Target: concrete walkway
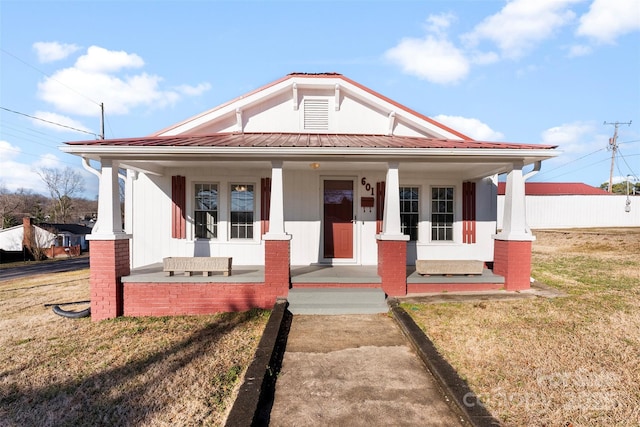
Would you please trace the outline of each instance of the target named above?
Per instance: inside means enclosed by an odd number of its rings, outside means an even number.
[[[281,370],[276,383],[275,398],[270,417],[270,426],[310,426],[327,425],[372,426],[376,425],[439,426],[464,425],[459,417],[451,408],[439,390],[435,380],[426,370],[394,321],[386,314],[374,315],[310,316],[294,315],[289,335]]]

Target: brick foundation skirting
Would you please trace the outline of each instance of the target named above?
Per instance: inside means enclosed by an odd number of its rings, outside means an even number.
[[[212,314],[218,312],[228,312],[243,311],[255,308],[271,309],[274,305],[279,292],[279,288],[259,283],[148,283],[126,282],[123,287],[124,299],[124,316],[162,316]]]

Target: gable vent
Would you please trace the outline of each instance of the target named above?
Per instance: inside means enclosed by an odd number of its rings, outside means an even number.
[[[329,131],[329,104],[328,99],[304,99],[304,129],[308,130]]]

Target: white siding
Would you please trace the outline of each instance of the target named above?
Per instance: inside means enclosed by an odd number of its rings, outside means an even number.
[[[526,208],[527,222],[530,228],[534,229],[549,228],[579,228],[602,227],[640,227],[640,196],[631,197],[631,212],[625,212],[625,208],[627,197],[622,195],[556,195],[554,196],[526,196]],[[501,195],[498,199],[498,228],[502,227],[505,196]]]
[[[0,230],[0,249],[8,251],[19,251],[23,248],[22,244],[23,240],[23,225],[21,225],[5,229]]]
[[[260,234],[260,179],[271,175],[271,169],[247,169],[194,168],[167,170],[163,177],[150,176],[140,173],[138,179],[133,182],[132,237],[132,266],[137,267],[161,262],[164,256],[233,256],[235,265],[261,265],[264,261],[264,246]],[[377,264],[376,217],[375,208],[361,208],[361,197],[371,197],[377,183],[386,180],[385,170],[356,171],[332,170],[325,164],[322,169],[316,170],[297,168],[284,169],[285,231],[291,235],[291,265],[308,265],[322,262],[323,237],[322,232],[322,179],[354,179],[354,263],[362,265],[373,265]],[[490,236],[495,233],[495,187],[490,179],[477,182],[477,244],[462,244],[461,220],[462,216],[462,181],[458,175],[442,176],[400,172],[400,185],[418,186],[421,190],[421,221],[419,227],[419,242],[409,244],[407,260],[410,265],[417,259],[478,259],[489,262],[493,255],[493,241]],[[229,187],[230,183],[252,183],[255,187],[254,240],[233,240],[228,238]],[[193,187],[196,182],[210,182],[219,184],[219,202],[218,239],[193,239]],[[450,185],[456,188],[455,222],[454,227],[455,240],[451,242],[430,242],[430,188],[434,186]],[[171,239],[171,175],[186,175],[187,239]],[[362,183],[364,178],[370,190]]]

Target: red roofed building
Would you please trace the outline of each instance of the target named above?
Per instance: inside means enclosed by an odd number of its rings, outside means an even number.
[[[541,196],[564,195],[612,195],[605,190],[582,183],[541,182],[527,182],[525,185],[525,194],[528,196]],[[498,195],[505,195],[506,183],[504,182],[498,182]]]
[[[631,201],[637,197],[609,193],[605,190],[580,183],[527,182],[525,186],[526,200],[526,221],[528,226],[535,229],[554,228],[587,228],[610,227],[640,227],[640,208],[631,209]],[[498,186],[498,228],[502,228],[502,215],[505,204],[505,195],[506,183],[500,182]]]
[[[99,214],[91,239],[92,316],[94,320],[122,315],[155,315],[204,313],[272,306],[277,297],[285,297],[295,287],[368,287],[381,289],[389,297],[433,290],[469,290],[487,287],[515,290],[529,288],[531,233],[524,220],[524,167],[558,155],[554,146],[476,141],[337,73],[312,74],[294,73],[240,97],[146,137],[70,142],[62,150],[85,158],[85,166],[100,177]],[[476,260],[494,266],[490,282],[470,284],[458,277],[436,283],[424,277],[407,277],[407,266],[415,265],[417,260]],[[163,260],[170,257],[232,259],[231,276],[160,278]],[[503,230],[496,235],[496,185],[493,176],[507,172],[507,191]],[[126,169],[125,222],[121,223],[118,189],[119,172]],[[333,271],[337,272],[335,280],[316,282],[301,279],[310,271]],[[343,274],[337,266],[349,267],[353,275]],[[92,169],[90,161],[99,162],[99,170]]]

